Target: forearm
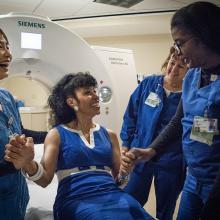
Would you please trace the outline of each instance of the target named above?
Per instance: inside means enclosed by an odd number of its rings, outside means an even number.
[[[183,117],[183,111],[182,100],[181,100],[178,106],[177,110],[175,114],[169,123],[159,135],[152,143],[152,144],[148,146],[156,151],[156,153],[162,153],[171,142],[181,138],[182,134],[182,125],[181,121]]]
[[[43,167],[42,164],[40,164],[33,160],[34,161],[32,161],[24,166],[22,169],[23,172],[27,178],[33,181],[38,185],[43,186],[41,187],[46,187],[52,180],[52,178],[49,178],[49,176]],[[37,174],[40,168],[38,167],[41,166],[43,170],[42,171],[42,175],[39,176],[41,177],[37,179],[39,180],[32,180],[31,178]]]
[[[35,145],[36,144],[44,143],[45,138],[47,134],[47,132],[45,131],[35,131],[23,128],[23,125],[22,127],[22,133],[25,134],[26,137],[32,137],[34,141]]]
[[[14,167],[13,163],[8,162],[3,160],[1,160],[0,163],[0,177],[5,175],[13,173],[19,171]]]

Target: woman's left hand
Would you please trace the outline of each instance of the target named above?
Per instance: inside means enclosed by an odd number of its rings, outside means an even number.
[[[125,152],[125,153],[121,155],[121,160],[120,173],[125,176],[129,174],[133,169],[136,161],[136,157],[134,154],[130,153],[127,153],[130,151]]]
[[[6,146],[4,159],[9,162],[12,162],[17,170],[24,167],[31,162],[34,158],[34,143],[32,138],[31,137],[25,138],[25,136],[23,135],[16,135],[15,137],[11,138],[9,142]]]

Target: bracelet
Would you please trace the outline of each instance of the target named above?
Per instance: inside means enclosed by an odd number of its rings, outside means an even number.
[[[25,171],[22,170],[24,169],[21,169],[21,172],[23,176],[29,180],[34,181],[36,181],[40,179],[43,175],[44,169],[41,163],[35,161],[35,162],[37,165],[37,171],[33,176],[29,176]]]
[[[125,175],[123,175],[119,174],[117,179],[116,182],[116,184],[120,187],[118,188],[122,188],[123,189],[127,184],[129,180],[129,174]]]

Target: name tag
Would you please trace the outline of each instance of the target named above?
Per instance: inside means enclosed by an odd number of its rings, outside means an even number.
[[[211,82],[212,80],[212,82],[217,80],[218,76],[213,74],[212,73],[210,80]]]
[[[152,107],[155,107],[159,105],[161,101],[157,94],[153,92],[151,92],[145,101],[145,105],[146,104]]]
[[[195,116],[194,118],[193,125],[190,136],[191,139],[194,140],[210,145],[212,145],[214,135],[219,134],[218,127],[218,119],[213,118],[209,118],[205,117]]]

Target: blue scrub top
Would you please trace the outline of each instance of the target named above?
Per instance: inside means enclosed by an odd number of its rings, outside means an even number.
[[[0,219],[9,220],[19,220],[23,219],[25,214],[26,208],[29,198],[27,186],[26,181],[19,170],[17,172],[0,177]],[[9,135],[17,133],[17,134],[21,134],[20,120],[20,116],[16,106],[16,104],[11,94],[6,90],[0,88],[0,160],[4,160],[4,154],[5,146],[9,141]]]
[[[217,75],[217,79],[206,86],[200,88],[201,72],[201,68],[196,68],[194,69],[190,69],[185,77],[183,85],[183,106],[184,118],[182,119],[183,129],[183,151],[185,156],[189,171],[197,180],[207,184],[212,184],[216,177],[218,171],[220,167],[220,135],[215,135],[213,139],[213,144],[210,146],[206,144],[191,139],[190,135],[193,123],[194,116],[199,116],[204,117],[206,112],[208,118],[214,118],[218,119],[218,130],[220,130],[220,75]]]
[[[163,88],[163,84],[164,76],[153,75],[144,79],[139,85],[133,93],[130,98],[126,111],[124,115],[124,119],[120,135],[123,142],[122,146],[130,147],[147,148],[155,138],[163,129],[169,122],[172,117],[175,113],[179,102],[181,97],[181,92],[177,93],[172,93],[167,97],[165,92]],[[177,140],[168,147],[165,154],[160,156],[157,162],[161,164],[165,164],[167,167],[170,163],[175,170],[180,168],[174,167],[171,161],[175,162],[176,160],[182,167],[182,147],[181,140]],[[156,93],[161,102],[154,107],[146,104],[146,100],[150,93]]]

